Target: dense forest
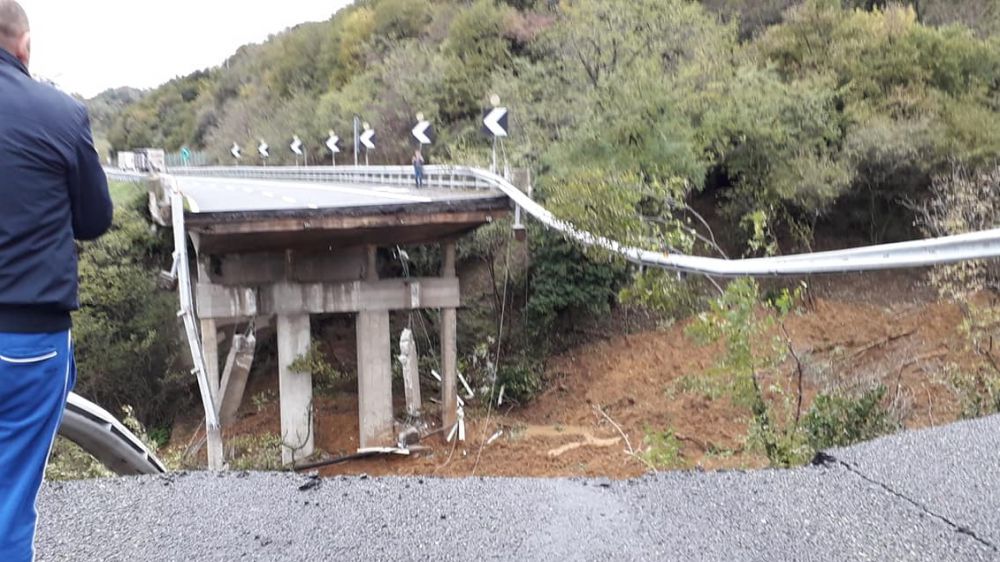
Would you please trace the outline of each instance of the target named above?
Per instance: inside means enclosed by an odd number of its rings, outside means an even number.
[[[495,93],[511,111],[511,135],[503,149],[512,167],[532,169],[538,194],[554,212],[586,229],[646,248],[738,257],[950,233],[993,224],[999,213],[975,205],[997,186],[977,180],[979,171],[993,168],[1000,149],[1000,4],[992,0],[703,0],[359,0],[324,22],[304,24],[274,36],[263,44],[243,46],[220,66],[180,77],[150,92],[111,90],[90,101],[96,133],[114,150],[160,145],[173,153],[186,146],[228,165],[233,142],[252,148],[262,138],[273,147],[271,163],[294,163],[293,154],[280,148],[297,134],[315,159],[329,157],[322,145],[330,128],[346,139],[356,114],[379,131],[380,143],[372,163],[405,163],[412,148],[409,131],[420,112],[433,122],[439,136],[429,155],[433,163],[487,164],[489,143],[480,131],[481,113]],[[545,355],[553,322],[566,311],[603,309],[620,299],[666,312],[706,308],[707,286],[660,272],[637,272],[600,255],[586,254],[555,236],[537,232],[529,240],[530,270],[513,273],[513,285],[523,287],[515,321],[525,325],[510,347],[525,355],[524,361],[508,361],[500,378],[529,396],[539,385],[533,361]],[[481,315],[474,306],[463,314],[471,339],[462,346],[471,363],[497,323],[506,281],[492,267],[502,263],[505,229],[487,228],[465,246],[463,255],[488,262],[497,291]],[[983,274],[967,288],[995,288],[998,276]]]

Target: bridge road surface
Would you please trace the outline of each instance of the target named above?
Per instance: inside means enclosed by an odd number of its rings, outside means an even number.
[[[191,211],[198,213],[209,213],[351,208],[429,204],[484,199],[496,199],[500,194],[483,190],[437,189],[426,188],[418,190],[414,187],[345,185],[297,181],[207,177],[175,176],[176,186],[187,197]]]
[[[45,484],[39,499],[38,560],[166,561],[503,560],[556,562],[565,560],[734,561],[992,561],[1000,558],[1000,416],[893,436],[850,448],[828,451],[821,464],[797,469],[744,472],[670,472],[622,482],[588,479],[460,479],[340,477],[320,480],[287,473],[191,473]]]

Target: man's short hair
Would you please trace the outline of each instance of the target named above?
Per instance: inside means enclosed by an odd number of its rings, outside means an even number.
[[[26,13],[17,1],[13,0],[0,0],[0,40],[14,41],[21,38],[24,34],[30,30],[29,21]]]

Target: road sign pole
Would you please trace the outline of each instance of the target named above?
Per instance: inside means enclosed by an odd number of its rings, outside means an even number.
[[[492,161],[491,172],[495,174],[497,173],[497,137],[494,136],[492,146]]]
[[[359,139],[360,131],[359,133],[360,117],[356,114],[353,121],[354,135],[354,165],[358,167],[359,149]]]

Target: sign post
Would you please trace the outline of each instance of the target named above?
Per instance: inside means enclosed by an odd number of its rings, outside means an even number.
[[[363,123],[364,131],[360,137],[360,142],[365,146],[365,166],[369,166],[369,152],[375,149],[376,136],[374,131],[368,123]]]
[[[269,158],[269,147],[267,143],[261,138],[258,148],[258,152],[262,160],[264,166],[266,167],[267,163],[267,159]]]
[[[359,136],[360,132],[359,130],[361,119],[356,113],[353,118],[353,126],[354,154],[354,165],[358,167],[359,151]]]
[[[332,164],[335,168],[336,164],[336,156],[340,151],[338,144],[340,139],[336,135],[333,130],[329,130],[329,137],[325,144],[330,151],[332,156]]]
[[[298,157],[303,155],[304,153],[302,149],[303,143],[297,135],[293,135],[293,139],[290,145],[290,149],[296,156],[296,164],[298,167],[299,163]]]
[[[494,94],[491,98],[492,109],[485,110],[483,115],[484,133],[492,136],[493,145],[492,154],[492,163],[491,172],[498,173],[497,150],[498,139],[504,138],[508,136],[508,124],[509,112],[507,108],[500,106],[500,97]]]

